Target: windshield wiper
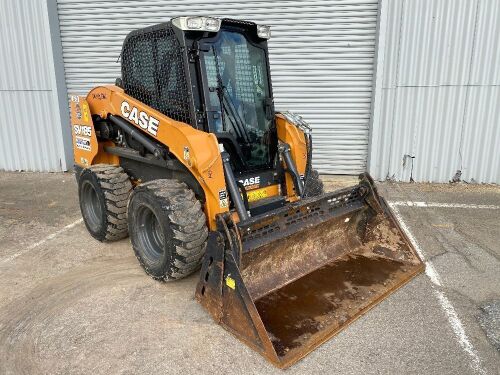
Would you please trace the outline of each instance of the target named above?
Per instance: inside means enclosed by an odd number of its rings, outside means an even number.
[[[214,46],[212,46],[212,50],[214,57],[217,82],[217,92],[219,99],[221,107],[221,118],[223,130],[226,131],[225,117],[224,113],[227,113],[232,124],[235,130],[239,133],[239,137],[247,144],[250,144],[250,137],[244,122],[239,115],[229,94],[226,87],[224,86],[220,72],[220,67],[217,53]]]

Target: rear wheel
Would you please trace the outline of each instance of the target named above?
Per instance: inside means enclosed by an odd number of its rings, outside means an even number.
[[[324,194],[324,187],[323,183],[320,178],[319,175],[318,171],[314,169],[313,168],[309,174],[309,175],[305,185],[305,197],[311,197],[318,196]]]
[[[90,234],[99,241],[113,241],[121,239],[127,236],[126,206],[132,187],[131,183],[128,176],[121,167],[103,164],[99,164],[83,170],[79,176],[78,181],[78,187],[81,213],[85,224]]]
[[[139,261],[147,273],[154,278],[164,280],[179,279],[187,276],[198,269],[205,251],[208,234],[208,229],[206,225],[206,218],[200,203],[187,185],[176,180],[162,179],[145,183],[136,187],[130,198],[128,209],[128,224],[130,237],[134,251]]]

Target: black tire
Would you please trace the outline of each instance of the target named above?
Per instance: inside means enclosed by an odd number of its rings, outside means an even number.
[[[78,179],[78,188],[81,212],[86,226],[90,234],[96,239],[103,242],[114,241],[127,237],[128,232],[126,212],[128,199],[132,190],[132,185],[128,176],[121,167],[104,164],[98,164],[82,171]]]
[[[180,279],[189,275],[198,269],[205,251],[208,234],[205,215],[200,204],[192,190],[185,184],[173,179],[159,179],[142,184],[136,187],[130,198],[128,206],[128,225],[131,242],[135,253],[139,261],[147,273],[155,279],[164,280]]]
[[[310,173],[306,182],[305,189],[305,197],[313,197],[318,196],[324,194],[324,187],[323,183],[320,178],[319,175],[318,171],[314,169],[312,169]]]

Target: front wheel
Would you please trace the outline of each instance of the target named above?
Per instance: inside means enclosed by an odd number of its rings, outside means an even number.
[[[166,280],[184,278],[198,269],[205,251],[208,234],[206,219],[200,203],[196,198],[193,192],[183,183],[170,179],[161,179],[145,183],[135,188],[130,198],[128,209],[128,225],[131,242],[135,253],[139,261],[147,273],[155,279]]]

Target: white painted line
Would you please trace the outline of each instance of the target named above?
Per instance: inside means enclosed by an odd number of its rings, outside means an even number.
[[[28,252],[50,240],[54,238],[60,234],[70,229],[83,222],[82,217],[76,221],[70,224],[69,224],[55,232],[47,236],[41,240],[32,244],[24,249],[0,261],[0,264],[6,263],[13,260],[18,257]]]
[[[425,256],[416,239],[403,219],[396,206],[393,205],[393,202],[390,202],[389,205],[393,211],[395,216],[399,223],[401,227],[409,239],[419,256],[425,263],[425,272],[427,276],[428,276],[432,283],[438,286],[442,286],[441,278],[430,261],[425,261]]]
[[[471,360],[471,368],[476,372],[480,374],[486,374],[486,371],[482,368],[480,359],[477,353],[469,339],[466,333],[462,323],[455,310],[448,298],[445,296],[443,292],[436,289],[433,290],[447,316],[452,329],[456,336],[462,349],[470,356]]]
[[[433,291],[439,302],[441,307],[444,312],[461,348],[470,358],[470,366],[476,373],[485,375],[486,371],[482,368],[481,361],[474,347],[466,334],[464,327],[453,306],[442,290],[437,289],[437,287],[442,287],[442,281],[440,276],[431,261],[425,261],[425,255],[415,237],[411,232],[407,224],[406,224],[397,208],[396,202],[388,202],[399,224],[407,236],[420,257],[425,262],[425,272],[431,281],[433,285],[432,284]]]
[[[418,201],[393,201],[389,203],[392,206],[418,207],[441,208],[454,208],[477,209],[491,209],[496,210],[500,209],[500,206],[494,205],[467,204],[453,203],[424,202]]]

